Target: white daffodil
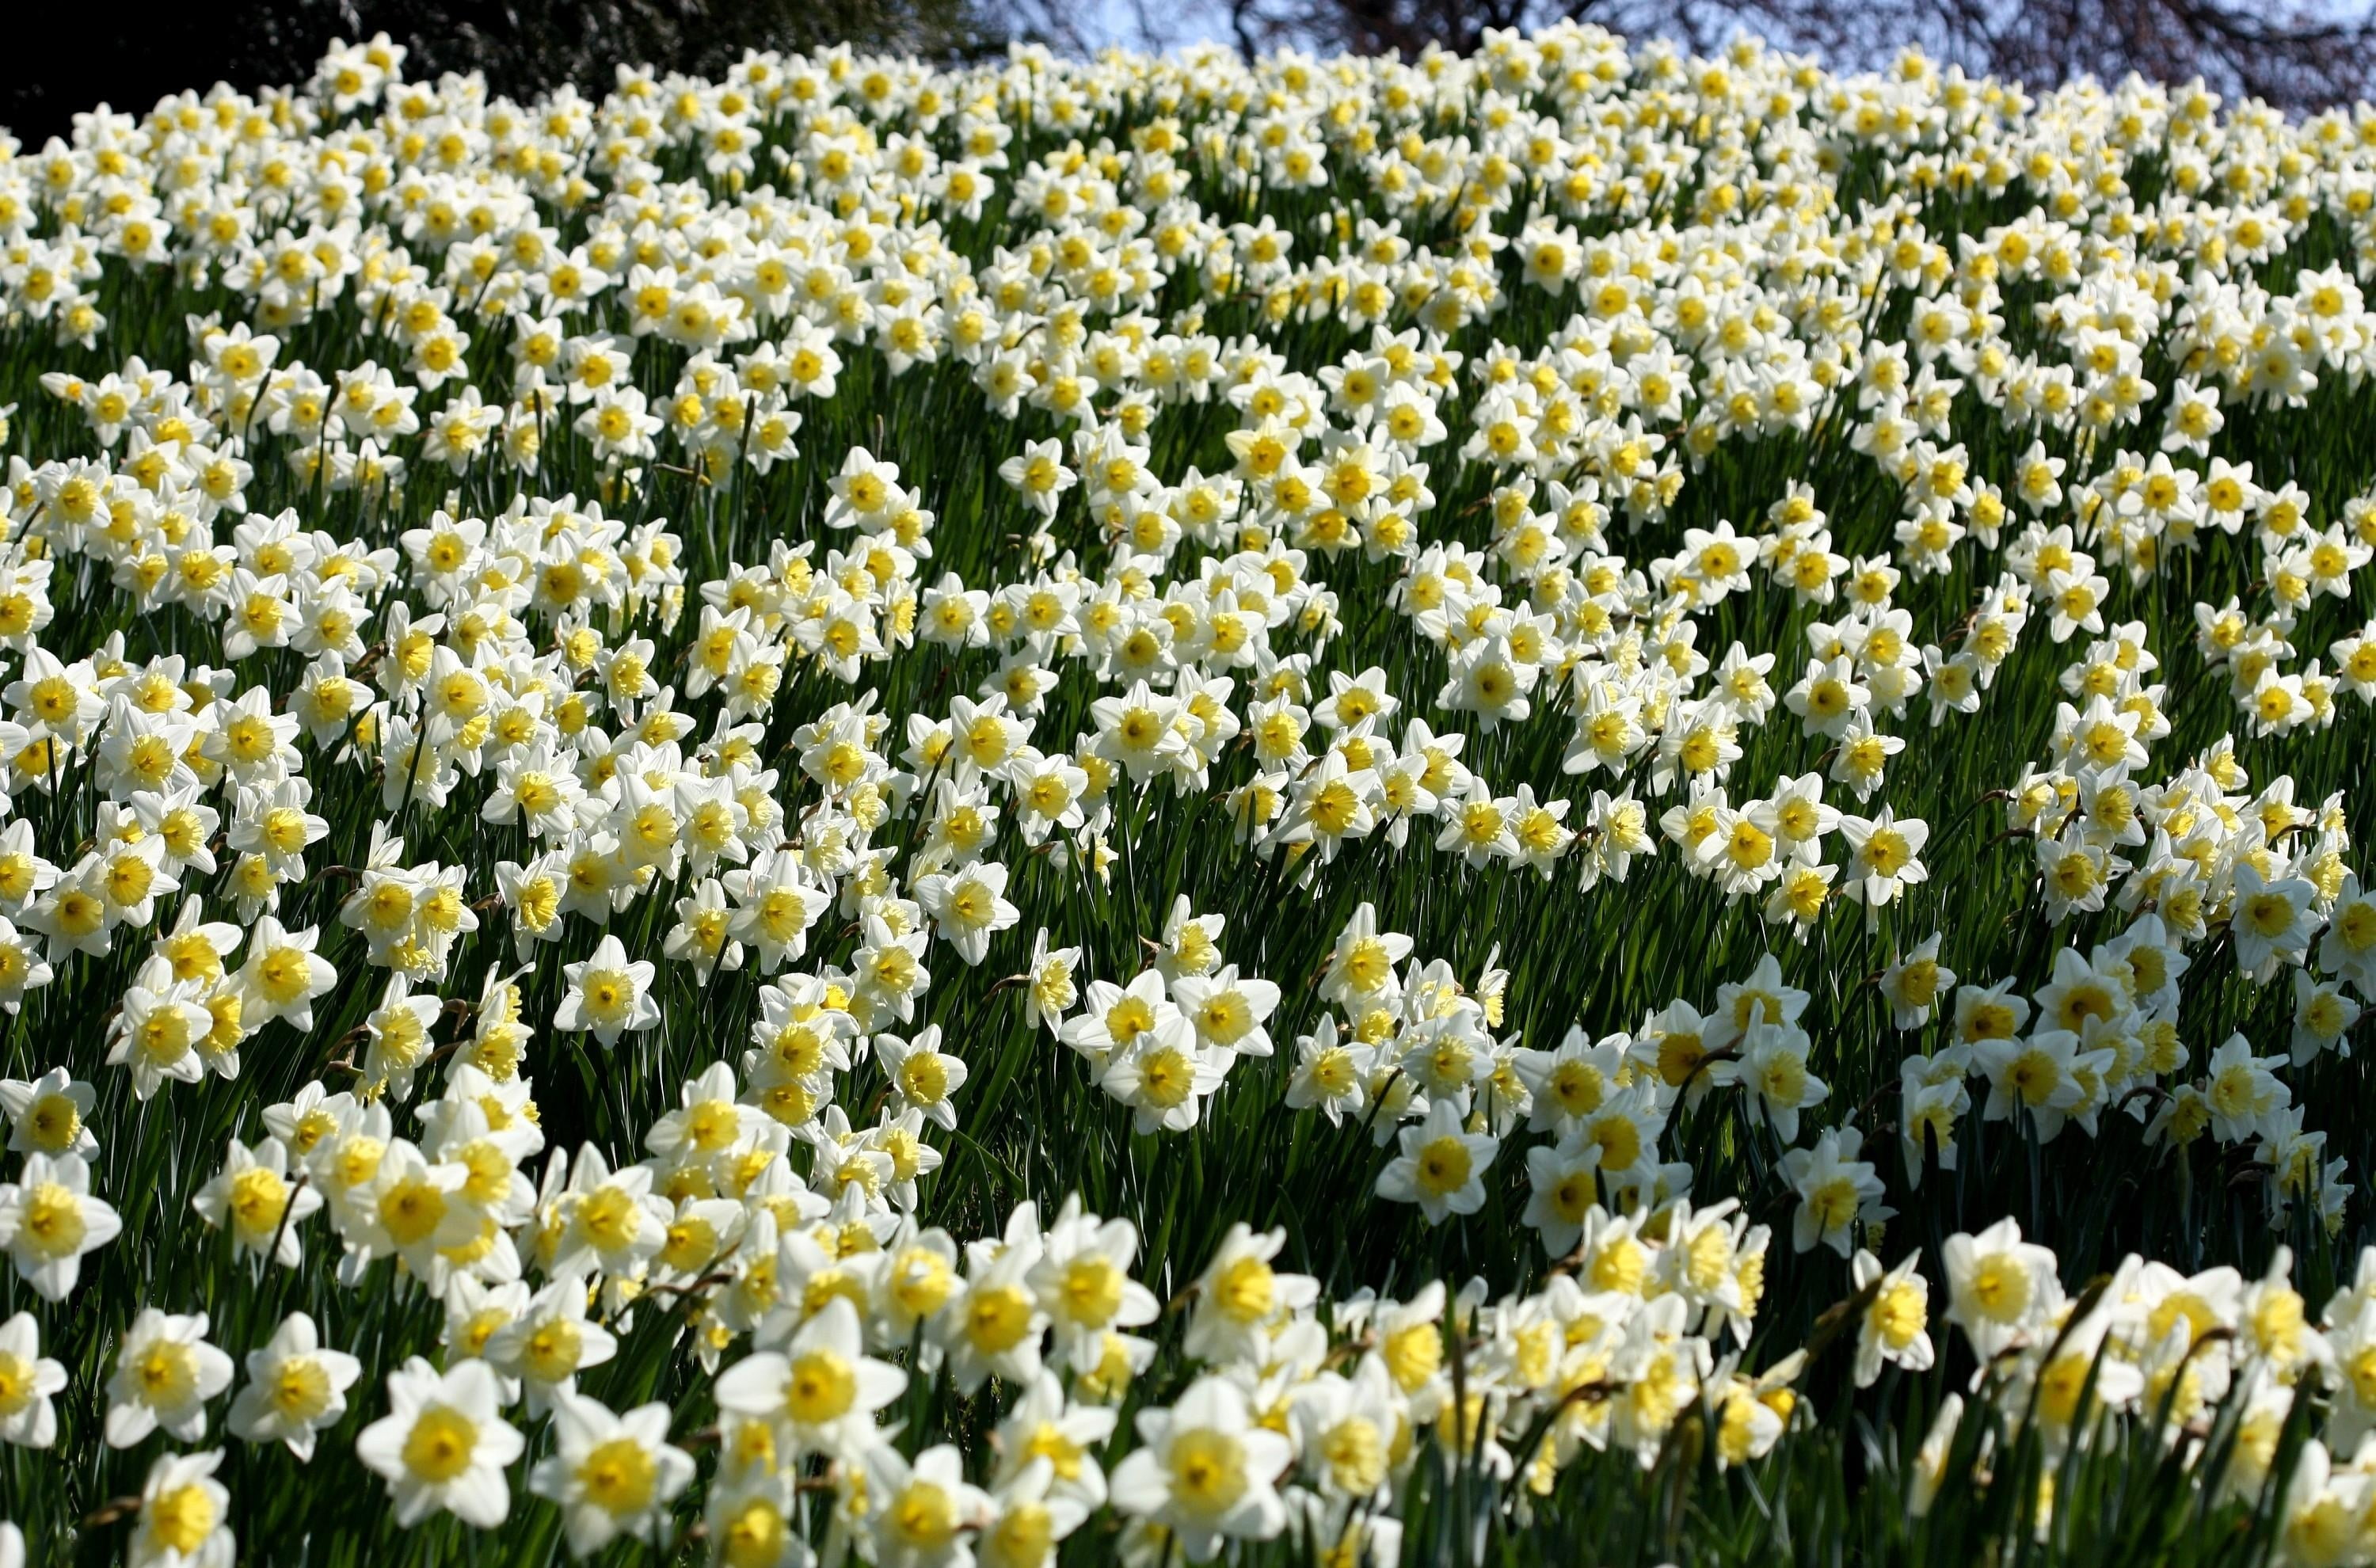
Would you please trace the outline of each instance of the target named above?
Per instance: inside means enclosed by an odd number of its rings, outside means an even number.
[[[1193,1384],[1170,1408],[1142,1410],[1136,1420],[1141,1447],[1123,1461],[1111,1479],[1111,1497],[1122,1513],[1155,1521],[1174,1531],[1189,1562],[1209,1562],[1229,1539],[1269,1540],[1285,1527],[1289,1514],[1274,1484],[1293,1456],[1289,1438],[1253,1424],[1243,1392],[1224,1379],[1207,1376]]]
[[[61,1362],[40,1355],[39,1328],[30,1313],[19,1313],[0,1325],[0,1442],[32,1448],[49,1448],[55,1441],[58,1421],[53,1397],[67,1386],[67,1375]]]
[[[1895,1267],[1884,1268],[1871,1253],[1859,1249],[1851,1262],[1851,1282],[1859,1291],[1873,1291],[1859,1321],[1855,1372],[1858,1387],[1868,1386],[1877,1380],[1883,1363],[1900,1366],[1910,1372],[1926,1371],[1932,1363],[1935,1352],[1929,1333],[1929,1291],[1926,1280],[1915,1270],[1920,1254],[1910,1254]]]
[[[278,1138],[267,1137],[252,1150],[235,1138],[231,1140],[223,1170],[194,1196],[193,1206],[210,1227],[229,1229],[235,1250],[269,1257],[286,1268],[299,1265],[303,1253],[302,1223],[324,1206],[323,1194],[308,1183],[291,1182],[288,1155]]]
[[[224,1455],[220,1449],[204,1453],[161,1455],[152,1464],[142,1488],[137,1522],[126,1562],[136,1568],[227,1568],[237,1560],[236,1539],[228,1523],[231,1497],[228,1489],[213,1479]]]
[[[864,1447],[860,1439],[872,1429],[873,1415],[897,1397],[909,1383],[905,1372],[864,1354],[859,1317],[847,1298],[837,1295],[799,1327],[783,1351],[762,1351],[734,1364],[719,1376],[716,1390],[720,1409],[736,1416],[781,1424],[796,1453],[853,1454]]]
[[[525,1438],[501,1419],[497,1375],[481,1360],[463,1360],[442,1372],[416,1356],[387,1376],[390,1414],[366,1427],[355,1442],[360,1462],[387,1481],[398,1526],[408,1527],[443,1509],[477,1528],[492,1529],[505,1522],[512,1501],[504,1472],[525,1449]]]
[[[1950,1305],[1946,1319],[1963,1329],[1976,1354],[1986,1360],[2037,1336],[2051,1324],[2064,1298],[2054,1255],[2049,1249],[2024,1241],[2017,1223],[2008,1218],[1977,1235],[1960,1233],[1948,1238],[1941,1253],[1949,1279]]]
[[[1399,1155],[1384,1168],[1375,1182],[1377,1194],[1393,1201],[1417,1203],[1430,1224],[1441,1223],[1449,1214],[1472,1214],[1484,1205],[1484,1178],[1500,1148],[1499,1139],[1466,1131],[1459,1111],[1450,1100],[1438,1100],[1421,1123],[1399,1130]]]
[[[911,1464],[888,1443],[877,1443],[865,1454],[866,1493],[871,1511],[868,1523],[875,1562],[885,1568],[967,1568],[974,1557],[967,1537],[988,1523],[991,1503],[986,1493],[964,1480],[962,1457],[955,1444],[940,1444],[922,1451]]]
[[[660,1020],[659,1006],[649,993],[656,968],[648,961],[629,961],[618,937],[606,934],[588,959],[564,967],[568,988],[555,1014],[553,1028],[563,1032],[588,1031],[603,1046],[614,1045],[623,1033],[646,1031]]]
[[[528,1489],[561,1506],[569,1548],[579,1557],[597,1551],[621,1535],[650,1544],[667,1527],[670,1503],[691,1483],[695,1470],[691,1456],[667,1442],[670,1410],[658,1402],[619,1414],[583,1396],[564,1395],[553,1408],[554,1451],[530,1469]]]
[[[261,1348],[246,1353],[244,1384],[232,1404],[227,1423],[233,1434],[253,1443],[281,1442],[301,1460],[311,1459],[318,1432],[336,1424],[347,1409],[345,1395],[361,1375],[361,1363],[354,1356],[321,1345],[313,1319],[302,1312],[288,1316]]]
[[[208,1315],[170,1315],[150,1307],[142,1311],[125,1332],[107,1386],[106,1441],[111,1447],[130,1447],[160,1427],[181,1441],[193,1441],[203,1435],[207,1427],[206,1403],[230,1384],[233,1367],[229,1356],[206,1341]]]
[[[16,1182],[0,1184],[0,1246],[5,1246],[18,1275],[39,1294],[52,1302],[65,1300],[79,1279],[82,1257],[116,1238],[122,1226],[115,1209],[90,1194],[89,1167],[79,1155],[29,1155]]]
[[[65,1067],[56,1067],[31,1080],[0,1080],[0,1114],[7,1117],[10,1132],[8,1152],[20,1155],[74,1156],[87,1160],[98,1155],[99,1144],[89,1120],[97,1103],[97,1090],[89,1084],[74,1078]]]

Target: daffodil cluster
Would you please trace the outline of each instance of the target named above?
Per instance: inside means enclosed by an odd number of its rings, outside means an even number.
[[[1786,1445],[1835,1469],[1862,1422],[1877,1531],[2019,1532],[2097,1561],[2139,1550],[2053,1506],[2055,1480],[2167,1461],[2171,1493],[2305,1564],[2376,1559],[2376,1263],[2360,1189],[2370,1088],[2353,1036],[2376,991],[2364,760],[2375,740],[2376,111],[2293,120],[2189,86],[2024,89],[1928,61],[1848,77],[1745,41],[1707,58],[1567,24],[1417,58],[1006,53],[950,68],[833,49],[508,101],[473,76],[415,81],[387,40],[334,47],[306,84],[92,111],[40,150],[0,139],[0,1443],[75,1461],[8,1475],[36,1553],[111,1529],[137,1568],[217,1568],[294,1530],[457,1554],[514,1540],[800,1566],[1479,1557],[1494,1529],[1572,1542],[1611,1516],[1693,1518]]]

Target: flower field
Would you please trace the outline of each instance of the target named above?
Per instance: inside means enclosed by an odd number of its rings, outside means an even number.
[[[2303,119],[2142,82],[2034,93],[1926,61],[1849,77],[1745,43],[1708,59],[1569,25],[1458,59],[1007,54],[948,70],[829,51],[511,103],[473,79],[410,80],[387,42],[335,49],[303,85],[78,115],[72,139],[0,156],[0,1566],[621,1562],[1022,1568],[1042,1563],[2376,1562],[2376,1100],[2361,1011],[2376,1004],[2376,109]]]

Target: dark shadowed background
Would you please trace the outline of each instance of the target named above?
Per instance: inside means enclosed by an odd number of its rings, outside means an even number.
[[[46,13],[56,31],[49,47],[30,47],[21,33],[0,54],[0,120],[29,147],[70,130],[72,114],[102,101],[120,111],[142,113],[165,95],[224,81],[243,89],[304,80],[333,39],[355,41],[384,31],[409,49],[406,77],[433,78],[442,71],[484,70],[493,89],[518,97],[563,80],[605,87],[619,62],[650,62],[663,68],[716,75],[749,48],[809,48],[838,42],[946,57],[1004,43],[969,0],[125,0],[120,4],[56,6]]]

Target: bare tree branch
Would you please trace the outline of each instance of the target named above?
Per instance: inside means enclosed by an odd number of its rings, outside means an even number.
[[[2087,75],[2111,82],[2132,74],[2175,85],[2197,80],[2221,95],[2255,97],[2287,112],[2312,111],[2365,98],[2376,63],[2376,0],[2334,0],[2306,6],[2284,0],[1217,0],[1231,38],[1247,57],[1280,45],[1415,56],[1430,45],[1473,51],[1490,30],[1538,26],[1563,18],[1598,24],[1634,38],[1662,37],[1704,54],[1747,32],[1788,51],[1816,55],[1835,70],[1882,69],[1910,44],[1976,77],[1990,76],[2045,89]]]

